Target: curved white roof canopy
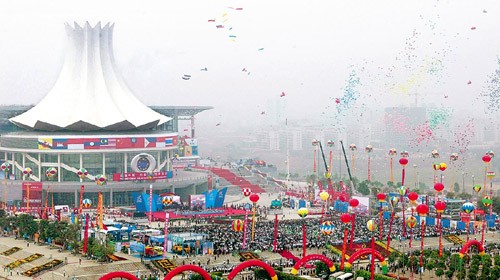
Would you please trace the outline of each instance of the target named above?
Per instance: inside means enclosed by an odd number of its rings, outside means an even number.
[[[102,28],[99,22],[93,29],[88,22],[82,27],[75,23],[74,28],[68,24],[65,24],[68,38],[68,43],[64,66],[55,85],[47,95],[34,107],[21,115],[11,118],[11,122],[23,128],[47,131],[67,130],[74,131],[85,131],[108,130],[114,131],[141,130],[153,128],[172,119],[152,110],[138,100],[128,88],[118,73],[113,54],[112,39],[114,24],[107,24]]]

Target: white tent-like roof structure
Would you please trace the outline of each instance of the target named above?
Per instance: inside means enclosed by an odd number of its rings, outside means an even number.
[[[73,27],[66,23],[68,43],[64,65],[56,83],[49,93],[35,106],[26,112],[10,119],[11,122],[23,128],[46,131],[88,131],[109,130],[113,131],[142,130],[155,127],[172,119],[152,110],[138,100],[128,88],[118,73],[113,53],[112,37],[114,24],[106,24],[103,28],[99,22],[94,28],[88,22],[82,27],[75,23]]]

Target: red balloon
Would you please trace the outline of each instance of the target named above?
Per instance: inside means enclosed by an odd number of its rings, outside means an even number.
[[[385,201],[386,197],[386,194],[384,193],[378,193],[377,196],[376,196],[379,201]]]
[[[443,184],[438,182],[439,183],[435,183],[434,185],[434,189],[438,192],[439,192],[443,191],[445,187],[444,186]]]
[[[418,194],[414,192],[412,192],[408,194],[408,199],[411,201],[416,201],[418,198]]]
[[[491,157],[489,155],[485,155],[482,157],[482,161],[485,163],[489,163],[491,161]]]
[[[406,158],[400,158],[399,160],[399,164],[403,165],[401,166],[406,166],[408,163],[408,159]]]
[[[442,201],[437,201],[434,206],[435,206],[437,212],[439,213],[443,213],[446,207],[446,204]]]
[[[359,200],[358,200],[354,198],[350,200],[349,203],[351,207],[357,207],[359,204]]]
[[[251,194],[249,198],[251,202],[256,203],[257,203],[260,197],[258,196],[260,195],[255,194]]]
[[[429,209],[427,205],[423,204],[421,204],[416,207],[416,209],[417,213],[421,216],[426,216],[428,212]]]
[[[350,223],[351,221],[351,215],[346,213],[345,213],[341,215],[340,218],[343,223]]]

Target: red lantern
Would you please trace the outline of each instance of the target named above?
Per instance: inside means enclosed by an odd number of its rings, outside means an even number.
[[[485,155],[482,157],[482,161],[485,163],[489,163],[491,161],[491,157],[489,155]]]
[[[434,189],[438,192],[439,192],[443,191],[445,187],[444,186],[443,184],[438,182],[439,183],[435,183],[434,185]]]
[[[411,201],[416,201],[418,198],[418,194],[414,192],[412,192],[408,194],[408,199]]]
[[[351,222],[351,215],[346,213],[345,213],[341,215],[340,218],[343,223],[347,223],[346,224]]]
[[[376,196],[379,201],[380,202],[384,202],[386,198],[386,194],[384,193],[378,193],[377,196]]]
[[[446,207],[446,204],[442,201],[437,201],[434,206],[435,206],[437,214],[438,213],[443,213]]]
[[[353,206],[353,208],[358,206],[359,204],[359,200],[358,200],[354,198],[350,200],[349,203],[352,208]]]
[[[421,216],[426,216],[428,212],[429,209],[427,205],[423,204],[421,204],[416,207],[416,209],[417,213]]]
[[[408,163],[408,159],[406,158],[400,158],[399,161],[400,165],[404,166],[403,167],[407,165]]]
[[[249,198],[251,202],[256,203],[257,203],[260,197],[258,196],[260,195],[255,194],[251,194]]]

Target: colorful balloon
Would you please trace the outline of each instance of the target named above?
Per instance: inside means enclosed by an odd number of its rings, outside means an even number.
[[[107,184],[107,180],[106,176],[102,174],[99,174],[95,176],[95,181],[97,185],[102,186]]]
[[[308,214],[308,209],[303,207],[303,208],[298,209],[297,213],[301,218],[305,218]]]
[[[481,191],[482,187],[481,185],[477,184],[473,186],[473,190],[477,193]]]
[[[242,191],[243,195],[246,197],[250,196],[251,194],[251,190],[248,188],[243,188]]]
[[[0,169],[4,172],[8,172],[10,169],[10,164],[7,162],[5,162],[0,165]]]
[[[467,202],[462,205],[461,209],[464,213],[469,214],[473,212],[475,208],[474,204],[470,203],[471,202]]]
[[[392,149],[389,149],[388,155],[391,157],[393,157],[397,154],[397,150],[394,148],[390,148]]]
[[[489,155],[485,155],[482,157],[482,161],[486,164],[490,162],[491,161],[491,157]]]
[[[438,168],[442,171],[445,171],[447,168],[447,164],[445,163],[440,163],[440,168]]]
[[[370,153],[374,150],[373,149],[372,145],[368,145],[365,147],[365,151],[368,153]]]
[[[244,222],[241,220],[237,219],[232,222],[232,229],[237,232],[239,232],[243,231],[244,227]]]
[[[373,232],[374,231],[377,229],[377,223],[373,220],[372,219],[367,222],[367,226],[368,230]]]
[[[88,199],[83,199],[82,202],[82,206],[85,208],[90,208],[92,204],[92,201],[91,200],[87,198]]]
[[[436,150],[432,150],[431,155],[433,158],[439,158],[440,155],[438,151]]]
[[[162,203],[165,207],[170,205],[173,204],[173,197],[171,196],[166,196],[162,197]]]
[[[441,164],[439,163],[433,163],[433,169],[436,170],[440,170],[441,166]]]
[[[334,145],[334,141],[332,140],[328,140],[327,143],[328,147],[333,147]]]
[[[85,179],[87,177],[88,173],[88,172],[85,168],[82,168],[78,169],[76,173],[79,178],[81,179]]]
[[[458,153],[452,153],[450,156],[450,160],[453,161],[459,160],[458,159],[459,157]]]
[[[405,150],[402,150],[400,153],[401,157],[405,158],[409,157],[409,152]]]
[[[46,174],[46,178],[47,176],[50,180],[50,178],[54,178],[57,174],[57,169],[53,167],[52,167],[48,169],[47,168]]]
[[[356,144],[350,144],[349,148],[350,148],[351,151],[353,151],[357,150],[357,148]]]
[[[492,171],[488,171],[486,175],[490,180],[494,178],[495,176],[495,172]]]
[[[399,198],[395,196],[392,196],[390,199],[391,206],[394,208],[396,207],[399,202]]]
[[[323,191],[319,194],[321,200],[323,201],[327,201],[330,195],[327,193],[329,192]]]
[[[491,197],[487,195],[483,197],[482,202],[485,207],[487,207],[491,206],[493,201]]]
[[[493,151],[492,150],[488,150],[486,153],[486,156],[487,154],[490,158],[494,158],[495,155]]]
[[[413,215],[412,217],[411,215],[406,218],[406,225],[410,228],[414,228],[417,224],[417,220]]]
[[[408,188],[404,186],[400,186],[398,189],[400,195],[403,196],[404,196],[408,194]]]
[[[24,175],[28,175],[28,177],[32,175],[33,173],[32,169],[30,167],[26,167],[25,169],[24,167],[23,174]]]
[[[320,226],[320,230],[323,235],[331,235],[333,233],[334,227],[333,223],[330,221],[324,221]]]

